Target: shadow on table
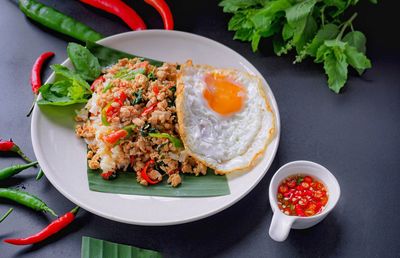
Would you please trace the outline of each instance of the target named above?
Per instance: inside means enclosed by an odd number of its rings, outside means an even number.
[[[326,217],[322,222],[313,227],[308,229],[298,230],[292,230],[286,242],[285,248],[295,249],[288,253],[297,253],[299,257],[323,257],[338,256],[336,251],[341,244],[341,229],[337,221],[334,211]]]

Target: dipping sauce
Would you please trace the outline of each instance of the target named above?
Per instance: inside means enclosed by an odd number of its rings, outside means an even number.
[[[277,198],[278,202],[278,206],[281,211],[287,215],[306,217],[315,215],[321,212],[325,207],[328,201],[328,193],[326,187],[319,181],[311,176],[298,174],[288,177],[282,181],[278,188]]]

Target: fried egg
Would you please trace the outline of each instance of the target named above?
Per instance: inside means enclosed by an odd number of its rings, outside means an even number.
[[[232,69],[219,69],[204,65],[194,65],[190,61],[182,65],[178,76],[176,105],[180,135],[187,151],[194,157],[221,174],[239,170],[246,170],[252,167],[261,156],[274,135],[275,129],[275,118],[259,78],[248,73]]]

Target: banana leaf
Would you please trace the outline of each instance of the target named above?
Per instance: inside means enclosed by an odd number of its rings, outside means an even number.
[[[82,239],[81,258],[160,258],[162,257],[161,253],[152,250],[144,249],[123,244],[120,244],[98,239],[93,238],[84,236]]]
[[[185,174],[181,175],[182,179],[182,184],[177,187],[173,187],[168,184],[166,179],[156,185],[144,186],[137,183],[135,172],[121,172],[116,179],[110,180],[104,180],[100,175],[101,171],[97,170],[91,170],[88,166],[88,181],[90,190],[94,191],[111,193],[124,194],[154,196],[177,197],[198,197],[221,196],[230,194],[229,187],[226,176],[216,175],[211,171],[205,175],[198,176]]]
[[[93,191],[121,194],[156,196],[177,197],[204,197],[228,195],[230,192],[226,176],[216,175],[211,171],[204,176],[196,176],[186,174],[182,175],[182,184],[175,188],[170,186],[165,178],[161,183],[145,187],[136,182],[136,176],[134,172],[124,172],[120,173],[117,179],[106,181],[100,175],[100,171],[94,171],[87,167],[89,188]],[[133,55],[98,44],[88,41],[86,46],[94,56],[96,56],[99,60],[100,65],[104,67],[112,65],[122,58],[133,58],[138,56]],[[157,66],[161,66],[163,62],[143,57],[139,57],[147,61],[151,64]]]
[[[119,59],[126,58],[133,58],[137,57],[147,61],[152,65],[157,66],[162,66],[163,62],[161,61],[151,59],[134,55],[135,54],[130,54],[108,47],[107,47],[90,41],[86,43],[86,47],[92,54],[98,58],[99,62],[102,67],[106,67],[115,64]]]

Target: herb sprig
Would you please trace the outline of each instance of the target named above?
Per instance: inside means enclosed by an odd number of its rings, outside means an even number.
[[[347,80],[349,64],[361,75],[366,69],[371,68],[371,62],[366,55],[366,38],[363,33],[354,29],[352,22],[356,18],[357,13],[353,14],[348,20],[344,21],[345,12],[349,7],[357,4],[360,0],[224,0],[219,3],[224,12],[234,14],[228,24],[228,30],[235,31],[234,39],[251,42],[252,50],[257,52],[261,38],[271,38],[275,54],[279,56],[296,50],[296,57],[294,63],[299,63],[308,57],[313,58],[316,63],[322,63],[328,79],[328,87],[337,94],[343,88]],[[369,0],[376,4],[378,0]]]

